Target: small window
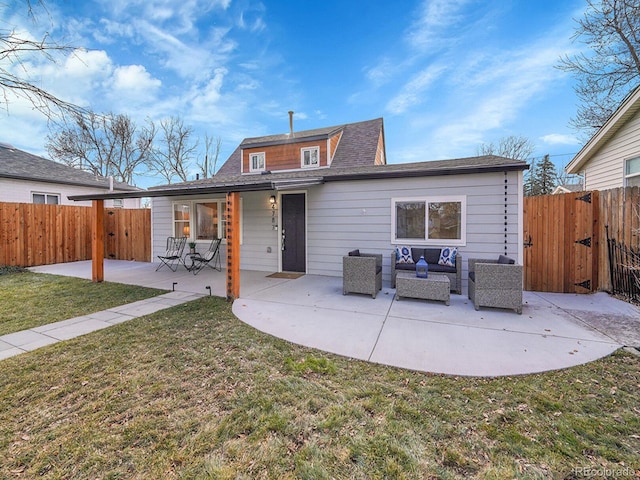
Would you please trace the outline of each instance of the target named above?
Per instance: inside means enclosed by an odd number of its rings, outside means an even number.
[[[60,203],[60,197],[58,194],[36,193],[32,193],[32,203],[36,204],[40,204],[59,205]]]
[[[221,200],[202,203],[196,203],[196,227],[195,238],[198,240],[211,240],[217,238],[226,239],[226,202]]]
[[[265,170],[265,152],[260,152],[258,153],[251,153],[249,159],[250,157],[250,172],[256,172]]]
[[[319,166],[319,147],[312,147],[308,148],[301,148],[301,164],[302,168],[310,168]]]
[[[174,232],[174,237],[190,237],[190,203],[175,203],[173,206]]]
[[[625,186],[631,187],[636,186],[640,186],[640,157],[632,159],[626,160],[625,165]]]
[[[392,219],[393,223],[392,238],[392,243],[399,243],[403,242],[427,245],[431,244],[457,246],[466,245],[466,197],[434,197],[432,198],[392,199]]]
[[[123,208],[124,204],[124,203],[123,199],[113,199],[113,207],[116,208]]]

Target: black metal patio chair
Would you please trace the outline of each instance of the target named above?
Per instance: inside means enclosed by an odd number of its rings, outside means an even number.
[[[167,237],[166,250],[165,255],[159,255],[158,258],[161,262],[156,271],[160,270],[165,265],[175,272],[181,262],[184,266],[183,251],[187,241],[187,237]]]
[[[204,267],[208,265],[212,268],[221,272],[220,249],[221,239],[214,239],[203,256],[198,253],[189,255],[191,259],[192,263],[190,270],[196,276]]]

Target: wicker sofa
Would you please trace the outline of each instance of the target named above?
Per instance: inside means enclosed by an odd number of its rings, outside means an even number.
[[[449,278],[451,292],[458,294],[462,294],[462,269],[463,257],[458,251],[455,258],[455,267],[438,264],[442,248],[432,247],[425,248],[421,247],[411,247],[413,262],[417,262],[422,255],[429,265],[429,272],[444,274]],[[391,256],[391,284],[392,288],[396,288],[396,271],[415,271],[415,263],[399,263],[395,249]]]
[[[378,291],[382,290],[382,254],[374,254],[362,253],[358,250],[352,250],[348,255],[343,257],[343,294],[354,293],[358,293],[371,295],[374,300]]]
[[[513,259],[500,255],[498,259],[469,259],[468,264],[469,268],[468,297],[473,303],[476,310],[482,307],[492,307],[514,309],[518,314],[522,314],[523,282],[523,265],[517,265]]]

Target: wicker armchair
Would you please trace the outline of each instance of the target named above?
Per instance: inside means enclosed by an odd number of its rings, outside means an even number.
[[[343,257],[343,294],[352,293],[370,294],[375,300],[378,291],[382,290],[382,254],[373,254],[361,253],[356,250]]]
[[[523,267],[514,263],[508,258],[501,255],[499,259],[468,259],[469,269],[468,296],[477,311],[481,307],[492,307],[514,309],[518,314],[522,314],[523,280]]]

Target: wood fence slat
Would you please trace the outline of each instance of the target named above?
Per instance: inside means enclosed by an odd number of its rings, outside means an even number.
[[[91,259],[91,231],[92,211],[90,207],[78,206],[7,203],[0,203],[0,266],[31,266],[87,260]],[[109,258],[143,261],[151,261],[151,217],[149,209],[112,209],[115,215],[105,215],[105,229],[108,216],[115,226],[111,252],[113,256],[105,256]]]

